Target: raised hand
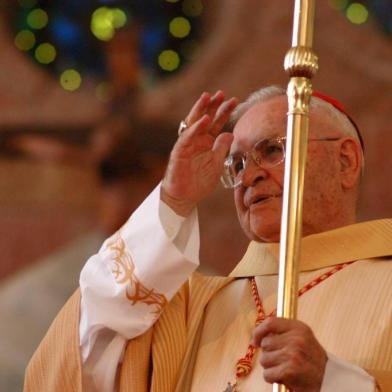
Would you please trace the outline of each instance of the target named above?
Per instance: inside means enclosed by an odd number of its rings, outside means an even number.
[[[161,186],[161,199],[173,209],[178,215],[187,216],[197,204],[201,200],[213,191],[219,180],[222,170],[224,160],[230,148],[233,137],[231,133],[221,133],[222,128],[228,120],[232,112],[238,103],[236,97],[225,101],[223,92],[219,91],[212,97],[207,93],[203,93],[191,110],[185,121],[188,126],[180,135],[171,153],[167,169]]]

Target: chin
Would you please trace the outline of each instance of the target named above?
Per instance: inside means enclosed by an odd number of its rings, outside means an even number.
[[[238,214],[240,224],[244,233],[249,239],[254,241],[268,243],[275,242],[279,242],[280,238],[280,215],[275,213],[262,216],[249,214],[249,211],[246,211],[246,213],[242,215]]]
[[[250,220],[250,229],[252,236],[255,241],[262,242],[279,242],[280,238],[280,217],[275,219],[262,219],[258,218]]]
[[[271,233],[273,234],[266,233],[262,233],[260,234],[255,234],[254,237],[255,237],[254,240],[258,242],[269,243],[279,243],[280,237],[280,233]]]

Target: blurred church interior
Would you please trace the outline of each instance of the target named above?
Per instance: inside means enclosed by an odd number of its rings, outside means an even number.
[[[292,2],[256,0],[54,0],[4,0],[0,6],[0,248],[2,256],[0,266],[0,391],[22,391],[24,368],[57,312],[78,285],[78,277],[85,260],[98,250],[103,240],[119,228],[143,199],[159,182],[164,172],[168,154],[176,138],[178,125],[201,92],[221,89],[228,95],[242,99],[259,87],[272,84],[287,85],[287,79],[282,66],[284,55],[291,44]],[[357,122],[364,137],[366,164],[359,210],[360,221],[392,216],[392,181],[385,181],[385,173],[392,168],[392,132],[390,119],[392,106],[392,3],[388,0],[330,0],[317,2],[314,48],[320,59],[320,69],[314,80],[314,88],[339,100]],[[199,207],[202,238],[201,259],[203,272],[213,274],[227,274],[241,257],[248,244],[238,225],[230,191],[220,188]]]

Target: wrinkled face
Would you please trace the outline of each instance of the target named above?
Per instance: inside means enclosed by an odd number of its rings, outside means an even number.
[[[240,223],[244,231],[250,239],[265,242],[279,242],[284,175],[284,162],[271,168],[256,165],[249,157],[243,173],[241,185],[234,190],[236,208]],[[309,143],[305,179],[303,218],[303,236],[327,230],[336,227],[340,217],[343,193],[339,175],[340,167],[338,155],[340,141],[322,142],[318,141]],[[252,106],[240,119],[234,129],[234,139],[230,153],[250,151],[255,143],[261,139],[276,136],[285,136],[287,120],[287,99],[284,95]],[[310,117],[310,129],[309,138],[326,137],[338,137],[342,136],[328,117],[319,109],[312,109]]]

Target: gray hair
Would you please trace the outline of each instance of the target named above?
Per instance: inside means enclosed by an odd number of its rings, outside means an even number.
[[[338,124],[340,130],[343,134],[351,137],[356,140],[361,149],[361,168],[363,173],[364,167],[364,154],[358,133],[353,125],[347,116],[332,105],[332,104],[312,95],[310,103],[310,108],[318,108],[328,115],[331,120]],[[249,110],[253,106],[258,103],[267,101],[275,97],[286,95],[286,90],[280,86],[272,85],[273,86],[264,87],[250,94],[246,100],[238,105],[232,114],[229,127],[233,129],[235,125],[245,112]]]

